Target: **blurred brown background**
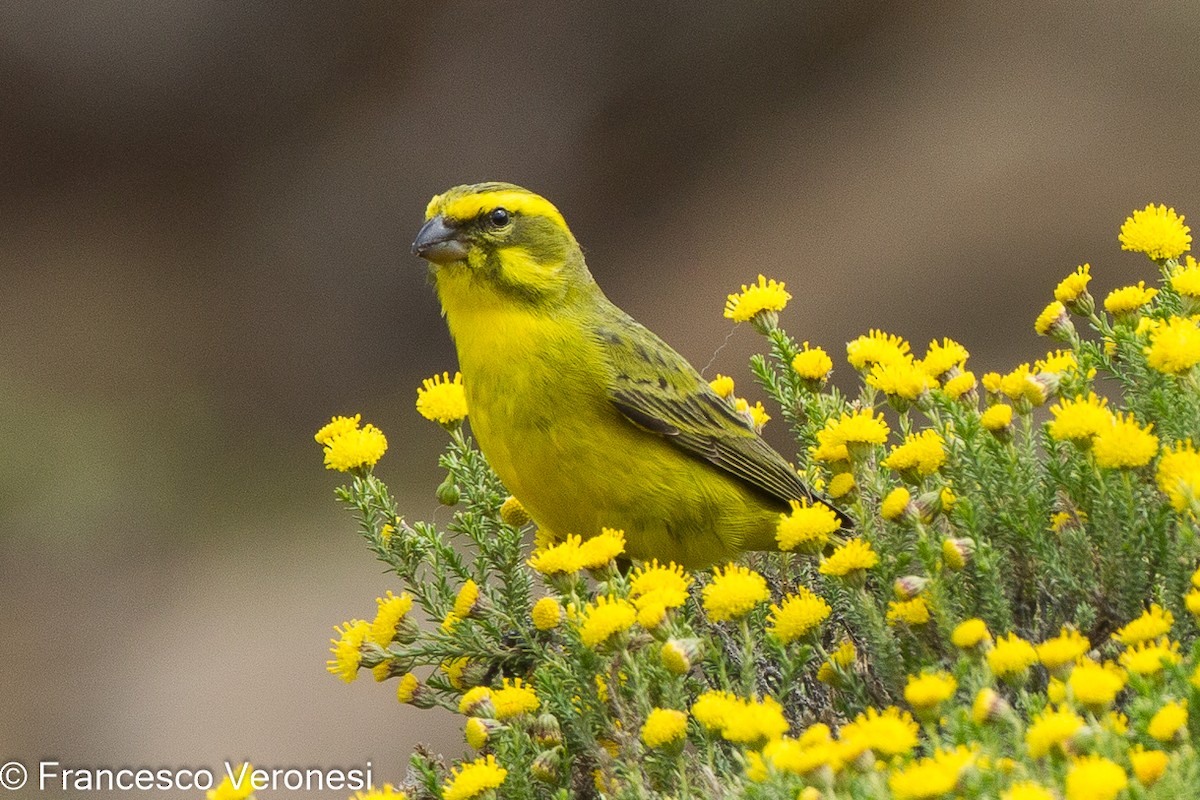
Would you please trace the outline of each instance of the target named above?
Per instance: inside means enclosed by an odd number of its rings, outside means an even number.
[[[458,752],[458,722],[415,717],[367,679],[347,687],[323,671],[332,624],[373,612],[373,597],[393,585],[357,540],[350,518],[337,510],[312,432],[332,414],[360,412],[388,433],[392,448],[379,468],[412,518],[448,518],[433,499],[442,434],[412,409],[419,378],[455,365],[424,266],[407,251],[429,196],[456,183],[494,178],[524,184],[552,198],[569,219],[608,295],[702,366],[725,341],[724,295],[761,272],[786,281],[795,298],[782,319],[791,333],[828,347],[846,380],[842,343],[874,326],[909,337],[917,347],[946,334],[968,345],[977,372],[1043,355],[1031,324],[1059,279],[1084,260],[1093,263],[1095,293],[1156,274],[1143,257],[1119,252],[1117,228],[1131,209],[1160,201],[1200,220],[1196,167],[1200,153],[1200,6],[1159,2],[1133,15],[1125,3],[615,3],[599,4],[142,2],[0,3],[0,416],[5,446],[0,465],[0,760],[55,757],[71,765],[210,765],[246,756],[263,765],[356,765],[371,759],[378,780],[399,778],[415,741]],[[743,325],[710,366],[750,384],[745,358],[759,342]]]

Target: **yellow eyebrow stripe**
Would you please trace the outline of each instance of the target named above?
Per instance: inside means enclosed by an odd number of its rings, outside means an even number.
[[[514,190],[498,190],[461,196],[454,198],[447,198],[447,194],[435,196],[430,202],[426,210],[426,220],[440,213],[448,218],[461,221],[471,219],[485,212],[500,207],[517,214],[547,217],[563,228],[567,227],[564,218],[554,205],[540,196],[532,193]]]

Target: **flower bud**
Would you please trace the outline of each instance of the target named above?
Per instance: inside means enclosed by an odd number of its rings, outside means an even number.
[[[460,491],[452,475],[447,475],[446,479],[437,487],[436,494],[437,499],[442,505],[451,506],[456,505],[460,499]]]
[[[692,664],[699,654],[699,647],[700,643],[698,639],[673,639],[667,641],[660,650],[660,658],[665,668],[670,672],[677,675],[683,675],[690,671]]]
[[[457,669],[452,677],[452,682],[455,687],[464,690],[482,686],[488,682],[492,676],[491,667],[485,662],[474,660],[468,660]]]
[[[958,571],[964,568],[975,552],[975,544],[973,540],[966,538],[948,538],[943,541],[942,549],[944,564],[951,570]]]
[[[522,527],[531,521],[531,518],[527,511],[518,499],[514,496],[510,495],[503,503],[500,508],[499,513],[502,521],[511,526],[518,528]]]
[[[893,585],[893,590],[897,599],[902,601],[911,599],[922,592],[930,582],[928,578],[915,575],[908,575],[896,579]]]
[[[942,495],[940,491],[923,492],[915,501],[917,513],[922,522],[929,523],[939,513],[943,510]]]
[[[530,728],[530,734],[537,745],[543,749],[562,744],[563,737],[560,725],[557,719],[552,713],[546,712],[536,718]]]
[[[426,709],[432,708],[436,704],[436,699],[432,691],[422,684],[413,673],[408,672],[401,678],[397,688],[397,699],[402,703],[412,705],[417,708]]]
[[[1008,702],[992,688],[984,688],[978,692],[972,706],[972,719],[977,725],[982,725],[986,722],[995,721],[1011,714],[1012,710]]]
[[[531,775],[538,781],[549,784],[556,784],[560,781],[563,750],[561,746],[557,746],[552,749],[540,752],[535,758],[530,769]]]
[[[419,638],[420,634],[420,629],[418,624],[411,616],[407,615],[397,624],[393,640],[393,642],[403,645],[411,644]]]

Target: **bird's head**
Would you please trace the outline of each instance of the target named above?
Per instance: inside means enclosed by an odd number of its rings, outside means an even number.
[[[444,305],[455,303],[448,295],[470,294],[476,303],[483,299],[482,295],[493,294],[507,302],[520,301],[542,304],[564,298],[574,290],[594,285],[583,261],[582,254],[561,213],[546,199],[517,185],[495,182],[458,186],[432,198],[426,210],[426,220],[411,248],[413,253],[429,261]]]

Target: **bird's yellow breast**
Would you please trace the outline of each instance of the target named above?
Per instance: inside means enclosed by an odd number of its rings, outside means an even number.
[[[555,314],[495,298],[475,283],[468,293],[439,275],[439,290],[458,352],[468,404],[471,429],[493,469],[539,525],[561,537],[572,533],[588,538],[606,527],[624,529],[629,555],[691,565],[712,563],[734,557],[744,544],[772,535],[778,514],[744,486],[626,419],[609,400],[607,365],[600,342],[571,313]]]

